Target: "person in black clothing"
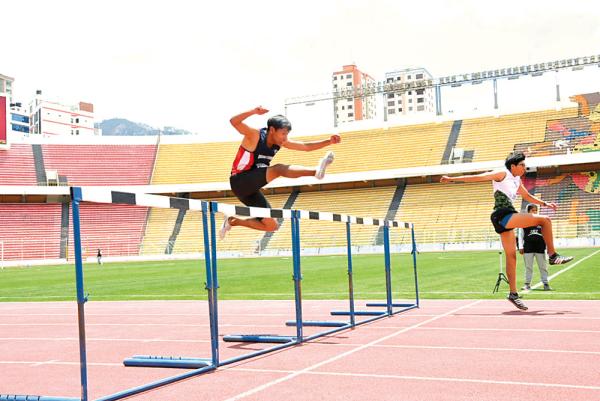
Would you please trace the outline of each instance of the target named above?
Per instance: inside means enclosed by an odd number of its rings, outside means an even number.
[[[306,142],[288,139],[288,135],[292,128],[291,124],[287,118],[282,115],[272,116],[267,122],[267,127],[258,130],[250,127],[244,123],[245,119],[253,115],[263,115],[269,111],[261,106],[235,116],[230,121],[233,127],[244,137],[240,145],[232,166],[230,181],[232,191],[241,202],[248,206],[267,208],[272,207],[262,193],[261,188],[278,177],[296,178],[306,176],[314,176],[318,179],[323,179],[326,167],[334,161],[334,154],[330,151],[320,160],[316,167],[309,167],[281,164],[270,165],[271,161],[281,147],[302,151],[313,151],[332,144],[340,143],[341,139],[339,135],[331,135],[330,138],[318,141]],[[226,216],[219,232],[219,237],[223,239],[232,226],[243,226],[257,230],[266,231],[275,231],[278,227],[277,221],[272,218],[256,218],[244,219]]]
[[[98,248],[97,253],[97,261],[99,265],[102,265],[103,264],[102,259],[102,252],[100,248]]]
[[[518,238],[518,246],[520,254],[523,255],[525,264],[525,281],[522,290],[530,290],[533,271],[534,258],[537,262],[545,292],[551,290],[548,280],[548,272],[546,260],[546,245],[541,232],[542,227],[538,225],[519,229]],[[538,206],[534,204],[528,204],[526,209],[528,213],[535,215],[538,213]]]

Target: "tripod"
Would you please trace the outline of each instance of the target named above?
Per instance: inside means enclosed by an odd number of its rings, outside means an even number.
[[[499,272],[493,292],[494,293],[498,292],[500,286],[502,282],[503,281],[509,284],[509,282],[505,274],[503,273],[502,268],[502,251],[499,251]]]

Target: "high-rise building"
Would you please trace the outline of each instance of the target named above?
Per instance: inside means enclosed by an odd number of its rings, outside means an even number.
[[[98,135],[94,128],[94,111],[93,104],[89,103],[81,102],[76,106],[67,106],[55,102],[51,102],[41,99],[41,91],[37,91],[36,97],[32,102],[30,106],[30,133],[33,135],[41,135],[46,137],[60,135],[87,136]]]
[[[385,94],[384,105],[384,112],[387,117],[392,118],[396,116],[420,114],[423,113],[431,113],[435,112],[435,97],[433,88],[420,88],[400,93],[398,92]],[[424,68],[412,68],[385,73],[385,83],[391,83],[395,82],[406,83],[428,79],[432,79],[432,75]]]
[[[336,126],[340,123],[355,121],[374,118],[376,113],[376,103],[375,96],[370,96],[356,97],[352,96],[334,99],[334,122]],[[333,91],[336,92],[354,87],[366,86],[370,84],[375,84],[375,80],[367,74],[360,71],[355,64],[343,66],[343,70],[332,73]]]

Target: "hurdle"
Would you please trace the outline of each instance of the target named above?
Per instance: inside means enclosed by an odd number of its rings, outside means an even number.
[[[286,326],[295,326],[297,330],[297,337],[260,334],[253,334],[249,335],[239,334],[225,336],[223,341],[234,342],[260,342],[269,343],[282,342],[288,345],[308,341],[403,312],[419,307],[418,282],[416,262],[416,243],[413,224],[397,221],[358,217],[342,214],[297,210],[291,212],[295,291],[296,319],[284,322]],[[299,226],[302,219],[338,222],[346,224],[346,240],[349,311],[332,311],[330,315],[339,316],[349,316],[349,321],[323,321],[301,320],[302,310],[300,293],[302,279],[300,257],[300,233]],[[386,303],[369,303],[368,305],[387,307],[385,311],[355,311],[351,234],[351,227],[354,224],[382,226],[384,233],[384,246],[386,293]],[[411,242],[415,288],[415,303],[393,303],[392,294],[390,238],[389,231],[390,227],[401,227],[411,230]],[[274,209],[264,209],[264,213],[257,208],[246,208],[230,205],[218,204],[214,211],[230,215],[236,214],[251,217],[284,217],[284,211],[270,214],[265,212]],[[302,338],[302,327],[325,327],[330,329]],[[357,323],[355,316],[374,316]],[[238,361],[247,358],[243,356],[234,359]],[[397,306],[402,309],[394,310]],[[252,357],[254,353],[247,356]]]
[[[133,205],[149,207],[186,209],[201,211],[202,215],[205,252],[206,280],[206,289],[208,293],[209,317],[211,332],[213,334],[217,324],[216,317],[216,292],[217,284],[213,278],[210,249],[210,245],[208,240],[207,219],[209,203],[205,201],[185,199],[146,194],[115,191],[106,188],[90,187],[70,187],[73,222],[73,230],[75,253],[76,288],[78,313],[79,352],[81,398],[32,395],[8,395],[0,394],[0,401],[88,401],[88,383],[87,360],[85,325],[85,305],[89,297],[84,294],[84,281],[80,218],[80,203],[84,201],[99,203],[109,203]],[[211,358],[160,357],[156,356],[136,356],[127,361],[126,366],[176,367],[194,369],[188,372],[158,380],[147,384],[95,399],[98,401],[111,401],[124,398],[198,375],[217,369],[218,354],[217,337],[211,335]]]

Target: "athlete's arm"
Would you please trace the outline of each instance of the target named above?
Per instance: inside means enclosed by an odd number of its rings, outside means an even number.
[[[258,140],[259,133],[257,129],[247,126],[244,122],[245,119],[256,114],[256,115],[260,115],[270,112],[266,109],[259,106],[252,109],[231,118],[229,121],[237,131],[245,137],[242,143],[242,147],[247,140],[249,145],[255,144]]]
[[[328,139],[317,141],[312,141],[308,142],[300,141],[288,140],[284,142],[282,146],[289,149],[293,150],[304,151],[311,151],[323,148],[331,144],[336,144],[341,142],[341,137],[338,135],[333,135]]]
[[[466,175],[454,177],[442,176],[440,180],[441,183],[458,182],[464,182],[466,183],[471,182],[496,181],[502,181],[505,177],[506,173],[503,171],[492,171],[474,175]]]
[[[558,206],[554,203],[550,202],[546,202],[537,197],[534,196],[530,194],[523,184],[521,184],[517,192],[522,196],[522,198],[526,200],[527,202],[549,207],[554,210],[556,210]]]

